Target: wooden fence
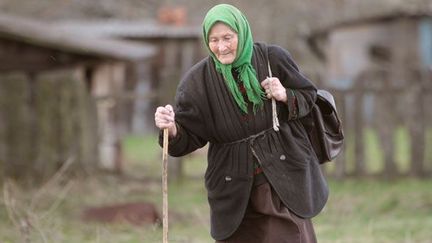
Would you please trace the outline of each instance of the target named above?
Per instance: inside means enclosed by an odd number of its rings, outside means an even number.
[[[89,174],[96,169],[98,158],[97,153],[97,126],[93,101],[87,92],[84,78],[77,69],[72,69],[42,71],[32,75],[20,71],[0,74],[0,185],[5,177],[13,178],[27,185],[33,185],[44,182],[50,178],[62,167],[68,168],[68,173],[76,175]]]
[[[396,77],[386,69],[378,68],[365,71],[356,78],[351,88],[347,89],[330,89],[334,96],[343,122],[346,140],[343,151],[332,165],[325,166],[328,174],[338,178],[349,176],[377,176],[390,178],[408,175],[418,177],[430,176],[432,167],[432,121],[428,106],[432,104],[432,70],[419,70],[409,71],[405,77]]]

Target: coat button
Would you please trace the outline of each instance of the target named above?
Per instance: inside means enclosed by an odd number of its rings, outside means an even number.
[[[231,181],[232,179],[230,176],[226,176],[225,179],[225,181]]]
[[[285,160],[286,158],[286,157],[283,153],[280,157],[280,160]]]

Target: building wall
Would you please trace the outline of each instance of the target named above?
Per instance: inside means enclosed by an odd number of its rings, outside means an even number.
[[[120,171],[122,166],[121,149],[121,140],[124,134],[121,117],[119,115],[122,108],[122,100],[121,98],[125,90],[124,89],[126,73],[126,65],[123,63],[107,63],[93,66],[91,80],[92,86],[91,91],[93,96],[96,101],[96,106],[98,122],[98,149],[100,160],[100,168],[113,171]]]
[[[62,166],[67,166],[67,172],[77,175],[82,175],[91,171],[96,167],[98,159],[96,151],[95,117],[94,104],[87,91],[83,69],[79,67],[44,71],[30,74],[20,70],[6,73],[0,73],[0,116],[3,120],[0,124],[0,162],[2,169],[0,176],[11,177],[30,184],[47,180]]]
[[[152,60],[147,63],[140,64],[137,68],[138,83],[135,91],[138,96],[135,102],[135,107],[132,127],[133,129],[131,132],[140,134],[153,133],[156,128],[154,124],[154,114],[156,107],[168,104],[173,104],[178,84],[185,73],[196,63],[203,58],[206,54],[201,41],[200,37],[194,37],[185,39],[173,38],[163,38],[151,40],[141,39],[140,41],[157,46],[157,55]],[[143,99],[139,97],[147,97],[147,99]]]
[[[420,40],[418,52],[419,52],[422,60],[422,64],[426,66],[429,66],[432,70],[432,18],[423,18],[420,23],[419,28]]]
[[[373,46],[383,46],[389,49],[392,56],[392,63],[398,67],[402,67],[408,64],[416,65],[419,59],[417,50],[418,46],[418,22],[413,20],[398,20],[393,22],[366,23],[353,26],[341,27],[332,31],[329,36],[328,43],[328,48],[326,48],[328,58],[327,67],[328,71],[326,79],[329,85],[341,88],[348,88],[352,86],[355,77],[361,72],[371,65],[370,48]]]

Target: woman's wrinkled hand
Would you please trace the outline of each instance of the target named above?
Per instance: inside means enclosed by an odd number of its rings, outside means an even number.
[[[276,77],[271,77],[273,78],[268,78],[261,82],[261,86],[264,88],[266,95],[267,98],[269,99],[273,98],[278,101],[286,103],[287,101],[286,88],[281,84],[280,80]]]
[[[171,138],[176,136],[177,134],[177,128],[175,122],[175,114],[172,106],[168,104],[169,105],[157,107],[155,114],[155,124],[160,130],[167,128],[168,130],[169,135]]]

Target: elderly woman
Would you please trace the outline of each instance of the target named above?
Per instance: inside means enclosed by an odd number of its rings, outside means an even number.
[[[327,184],[320,170],[318,159],[313,151],[301,118],[308,114],[311,110],[316,98],[316,88],[308,79],[303,76],[287,51],[280,47],[253,42],[251,31],[246,17],[235,7],[225,4],[220,4],[209,10],[203,22],[203,36],[210,55],[195,65],[185,74],[178,87],[174,108],[169,105],[157,108],[155,115],[156,126],[161,129],[167,128],[169,132],[169,152],[171,156],[183,156],[209,143],[208,158],[208,166],[205,175],[205,181],[211,213],[211,235],[218,242],[253,243],[258,242],[280,243],[287,242],[317,242],[310,218],[318,214],[326,203],[328,195]],[[280,124],[278,129],[273,128],[274,118],[271,99],[276,100],[276,109]]]

